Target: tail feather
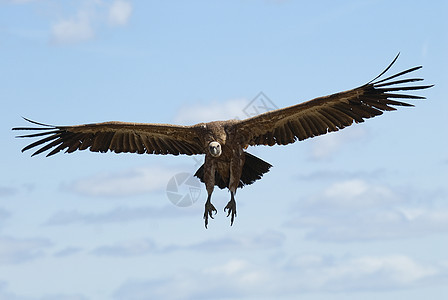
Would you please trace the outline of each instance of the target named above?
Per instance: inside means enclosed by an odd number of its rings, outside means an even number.
[[[249,185],[262,178],[263,175],[268,172],[272,165],[253,155],[249,153],[245,152],[245,162],[243,168],[242,173],[238,187],[241,188],[246,185]],[[217,171],[215,174],[215,185],[221,189],[228,188],[228,183],[222,178]],[[196,172],[194,175],[200,179],[200,181],[205,183],[204,178],[204,163]]]
[[[249,185],[262,178],[263,175],[268,172],[272,165],[251,154],[246,152],[245,158],[245,162],[243,168],[242,174],[240,180],[239,187],[243,187],[245,185]]]

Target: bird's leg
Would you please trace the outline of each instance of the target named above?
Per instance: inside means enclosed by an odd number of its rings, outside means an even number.
[[[236,209],[236,202],[234,196],[239,184],[243,166],[244,166],[245,156],[242,148],[238,148],[240,149],[233,150],[231,159],[230,164],[230,168],[229,189],[231,194],[231,198],[224,209],[224,211],[228,210],[227,213],[227,217],[231,216],[231,227],[237,214]]]
[[[224,209],[224,211],[225,213],[227,209],[228,210],[227,215],[227,217],[231,216],[231,226],[233,225],[234,219],[235,218],[237,214],[236,209],[236,202],[234,198],[234,192],[231,191],[231,200],[229,201]]]
[[[206,188],[208,195],[207,200],[205,204],[205,210],[204,214],[205,228],[207,228],[209,217],[213,220],[213,211],[216,215],[217,211],[216,208],[212,205],[211,200],[211,196],[213,192],[215,183],[215,166],[213,162],[213,160],[209,160],[206,156],[205,165],[205,171],[204,176],[206,187]]]
[[[213,212],[217,213],[217,211],[216,209],[211,202],[211,193],[209,193],[205,205],[204,219],[205,221],[205,227],[206,229],[208,224],[208,220],[209,216],[212,220],[213,218]]]

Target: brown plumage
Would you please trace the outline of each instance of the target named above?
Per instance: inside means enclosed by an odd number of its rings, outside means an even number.
[[[21,150],[25,151],[37,147],[32,156],[51,150],[46,156],[53,155],[63,150],[69,153],[79,150],[89,149],[95,152],[103,152],[112,151],[118,153],[124,152],[143,154],[168,154],[177,155],[181,154],[192,155],[205,154],[205,163],[194,173],[206,186],[208,197],[205,205],[204,220],[207,228],[209,217],[213,218],[213,213],[217,211],[211,203],[211,195],[215,185],[222,189],[227,188],[231,191],[231,199],[224,209],[231,217],[231,225],[236,215],[236,203],[234,197],[237,188],[249,185],[262,177],[271,168],[270,164],[244,151],[248,146],[263,145],[284,145],[331,132],[382,114],[385,111],[397,110],[394,106],[414,106],[396,99],[423,99],[425,97],[396,93],[400,91],[408,91],[426,89],[433,85],[406,85],[406,84],[423,80],[419,78],[397,79],[403,75],[419,70],[421,66],[412,68],[380,80],[378,79],[387,72],[397,59],[397,55],[390,65],[378,76],[366,84],[354,89],[315,99],[292,106],[267,112],[244,120],[218,121],[187,126],[182,126],[167,124],[158,124],[111,122],[70,126],[52,126],[24,119],[41,127],[19,127],[12,130],[34,130],[38,132],[19,136],[39,139]]]

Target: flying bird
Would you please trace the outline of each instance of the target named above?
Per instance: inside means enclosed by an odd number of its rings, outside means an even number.
[[[380,115],[385,111],[395,110],[397,106],[414,106],[401,100],[426,99],[423,97],[399,92],[427,89],[433,85],[408,85],[411,83],[424,80],[420,78],[402,78],[406,74],[419,70],[421,66],[414,67],[385,78],[381,78],[392,66],[398,58],[399,53],[383,72],[368,83],[350,90],[322,97],[284,108],[271,111],[243,120],[216,121],[188,126],[165,124],[109,122],[68,126],[54,126],[40,123],[24,118],[24,119],[40,127],[18,127],[11,130],[34,131],[34,133],[17,136],[21,138],[37,138],[39,139],[23,148],[21,152],[37,147],[32,156],[51,150],[46,156],[51,156],[63,150],[67,153],[88,149],[94,152],[136,153],[140,154],[205,155],[204,164],[194,173],[205,185],[208,194],[203,217],[206,229],[209,221],[218,212],[210,200],[215,186],[230,190],[230,200],[224,209],[232,225],[237,214],[235,196],[237,189],[251,184],[260,179],[273,166],[261,159],[245,151],[248,146],[265,145],[285,145],[342,129],[355,123],[362,123],[366,119]]]

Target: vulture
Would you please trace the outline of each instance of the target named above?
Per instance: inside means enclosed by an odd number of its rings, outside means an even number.
[[[237,189],[251,184],[260,179],[273,166],[261,159],[245,151],[248,146],[265,145],[285,145],[339,130],[356,123],[362,123],[366,119],[381,115],[385,111],[395,110],[399,106],[414,106],[404,101],[426,98],[404,92],[429,88],[433,85],[421,85],[409,84],[424,80],[420,78],[408,78],[403,76],[418,70],[421,66],[414,67],[382,79],[398,58],[399,53],[385,70],[372,80],[365,84],[353,89],[318,98],[291,106],[266,112],[243,120],[216,121],[187,126],[148,123],[108,122],[68,126],[52,126],[23,118],[27,121],[36,125],[32,127],[18,127],[11,130],[34,131],[33,133],[16,136],[22,138],[37,138],[37,140],[23,148],[22,152],[37,147],[32,156],[48,151],[47,157],[64,150],[68,153],[88,149],[94,152],[104,152],[174,155],[205,155],[204,164],[194,173],[205,185],[208,194],[203,217],[206,229],[209,221],[217,211],[211,201],[211,196],[215,186],[221,189],[227,188],[230,192],[230,200],[224,210],[232,225],[237,214],[235,196]]]

